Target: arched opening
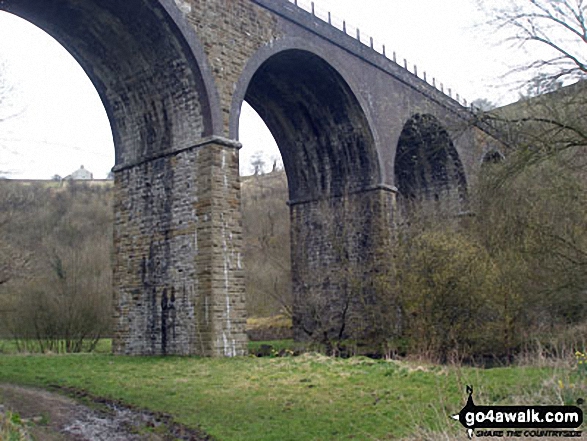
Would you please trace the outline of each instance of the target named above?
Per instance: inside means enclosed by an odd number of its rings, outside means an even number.
[[[504,159],[504,157],[499,151],[495,150],[491,150],[486,153],[483,157],[482,162],[482,166],[488,165],[497,164],[501,163]]]
[[[296,202],[338,196],[377,185],[379,176],[377,158],[373,138],[366,116],[351,89],[338,72],[323,59],[309,52],[301,50],[286,50],[271,57],[262,64],[249,83],[245,98],[266,123],[279,147],[288,179],[291,202]]]
[[[416,114],[407,121],[401,133],[398,143],[394,168],[396,186],[399,191],[398,200],[402,214],[406,219],[417,211],[435,215],[442,214],[455,216],[466,208],[467,198],[467,186],[463,167],[449,134],[434,116],[426,114]]]
[[[104,107],[95,88],[79,64],[61,45],[45,32],[29,22],[9,13],[0,11],[0,40],[12,42],[0,48],[0,175],[12,180],[58,180],[66,178],[84,165],[87,176],[95,180],[107,180],[114,163],[114,151],[111,128]]]
[[[0,181],[0,338],[14,338],[19,349],[27,351],[75,352],[93,349],[101,339],[112,334],[112,181],[108,175],[114,163],[114,149],[109,122],[98,94],[84,71],[61,45],[35,25],[12,14],[0,11],[0,40],[12,42],[0,48],[0,174],[6,177]]]
[[[116,152],[116,164],[121,165],[143,160],[147,157],[170,150],[189,146],[190,141],[212,134],[212,116],[200,67],[203,62],[196,60],[197,42],[191,41],[189,32],[174,17],[175,7],[166,1],[154,2],[143,0],[133,0],[122,2],[111,1],[29,0],[25,1],[7,0],[0,4],[1,9],[21,17],[47,32],[69,51],[86,72],[101,98],[110,121]],[[188,138],[185,133],[188,128],[192,132]]]
[[[228,287],[235,286],[236,298],[240,294],[238,284],[233,282],[238,252],[227,240],[236,229],[237,216],[223,216],[227,206],[239,197],[227,194],[233,185],[219,186],[207,177],[214,172],[225,172],[236,163],[237,154],[233,144],[214,135],[222,133],[220,108],[202,46],[173,0],[84,1],[68,0],[5,0],[0,3],[1,9],[19,16],[43,29],[68,50],[82,67],[97,90],[109,118],[115,150],[114,233],[114,352],[121,354],[165,354],[238,355],[246,352],[238,300],[228,301]],[[226,279],[220,288],[207,281],[208,274],[222,272]],[[225,245],[219,254],[211,244],[213,235],[220,230]],[[221,187],[217,206],[211,202],[213,190]],[[207,308],[216,304],[212,317]],[[215,225],[206,221],[214,217]],[[221,214],[211,214],[216,208]]]
[[[249,338],[266,340],[268,335],[275,337],[288,335],[288,321],[291,317],[292,300],[291,295],[290,226],[287,179],[279,150],[271,133],[261,118],[245,101],[241,109],[238,138],[242,146],[239,152],[241,191],[241,207],[242,211],[246,302],[249,321]]]
[[[298,339],[314,338],[318,335],[329,337],[344,337],[351,333],[350,317],[357,313],[361,300],[357,281],[364,278],[367,263],[372,257],[370,240],[374,240],[371,227],[380,214],[375,213],[370,198],[380,181],[378,160],[373,136],[366,116],[357,98],[349,85],[335,68],[322,58],[308,51],[297,49],[289,49],[270,56],[258,68],[250,80],[244,98],[256,111],[270,130],[280,150],[288,183],[291,226],[291,247],[294,336]]]

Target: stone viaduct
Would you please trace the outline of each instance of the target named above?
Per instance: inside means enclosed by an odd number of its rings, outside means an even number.
[[[115,144],[115,171],[114,280],[115,324],[114,352],[120,354],[195,354],[209,356],[236,356],[246,354],[245,308],[241,236],[238,127],[241,105],[245,99],[261,116],[279,144],[289,182],[292,229],[292,267],[296,308],[294,323],[297,336],[316,326],[314,312],[305,307],[307,296],[319,296],[336,314],[348,312],[336,307],[350,287],[338,275],[358,268],[366,280],[392,245],[393,230],[402,201],[427,200],[456,212],[466,210],[467,192],[492,141],[483,130],[470,124],[471,113],[461,104],[372,47],[287,0],[0,0],[0,9],[19,15],[54,36],[78,61],[96,87],[109,117]]]

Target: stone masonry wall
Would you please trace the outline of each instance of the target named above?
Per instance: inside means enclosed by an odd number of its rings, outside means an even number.
[[[274,41],[281,35],[277,28],[277,19],[275,15],[257,5],[250,0],[190,0],[187,16],[187,20],[195,29],[198,36],[202,42],[214,75],[221,103],[225,133],[227,136],[230,117],[230,111],[233,93],[246,64],[254,53],[261,47]]]
[[[293,23],[259,5],[269,2],[248,0],[175,0],[203,46],[215,87],[207,93],[219,99],[223,128],[215,127],[215,137],[191,142],[193,134],[165,138],[171,144],[161,157],[119,167],[116,171],[115,269],[114,274],[117,331],[114,340],[114,352],[122,354],[195,354],[209,356],[233,356],[246,354],[244,283],[241,257],[242,237],[238,167],[238,145],[229,137],[233,99],[246,66],[262,47],[278,43],[284,35],[312,39],[349,71],[348,77],[362,78],[355,89],[364,95],[362,102],[375,122],[370,129],[378,133],[376,173],[368,178],[393,186],[393,177],[390,173],[395,143],[390,127],[401,128],[416,106],[432,96],[439,103],[440,91],[425,97],[419,93],[426,87],[422,81],[357,43],[349,37],[329,28],[325,32],[339,43],[332,44],[316,35],[323,27],[307,14],[298,14],[306,24],[294,29]],[[292,234],[292,268],[294,292],[294,336],[300,340],[317,333],[329,338],[346,337],[360,338],[371,330],[367,312],[378,296],[376,281],[385,276],[391,257],[396,206],[394,189],[384,185],[375,188],[368,184],[353,188],[353,192],[337,198],[327,194],[324,200],[300,201],[291,206]],[[341,170],[352,170],[351,165],[366,159],[360,156],[340,165]],[[440,111],[460,112],[452,102]],[[402,99],[391,99],[401,90]],[[399,103],[405,103],[400,113],[396,112]]]
[[[293,324],[294,338],[298,340],[350,338],[359,339],[369,333],[372,327],[366,315],[368,306],[378,298],[376,280],[390,270],[391,257],[390,253],[393,248],[393,219],[395,211],[395,192],[387,188],[378,188],[331,199],[297,204],[291,207],[292,243],[296,244],[292,251],[292,271],[294,295],[294,311]]]
[[[240,190],[238,180],[238,152],[235,145],[213,139],[186,151],[117,171],[115,175],[115,214],[114,235],[115,249],[114,280],[116,304],[114,353],[138,355],[187,354],[236,356],[246,354],[245,310],[242,267],[240,254],[241,244]]]

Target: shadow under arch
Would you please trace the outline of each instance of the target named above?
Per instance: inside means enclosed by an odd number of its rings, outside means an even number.
[[[499,150],[495,149],[491,149],[485,153],[482,159],[481,164],[482,167],[487,165],[498,164],[502,162],[505,158],[504,156]]]
[[[363,189],[376,187],[381,181],[380,163],[376,146],[376,134],[359,96],[337,67],[317,51],[298,41],[289,40],[261,50],[252,57],[239,81],[233,100],[229,132],[232,138],[237,138],[240,109],[243,101],[247,101],[261,117],[277,142],[288,178],[291,202],[323,198]]]
[[[359,99],[341,73],[327,59],[308,49],[290,47],[275,51],[256,64],[254,72],[244,73],[250,79],[235,96],[233,111],[246,100],[264,121],[275,139],[281,154],[288,181],[290,205],[294,337],[298,340],[359,338],[367,321],[364,311],[366,284],[372,282],[373,262],[378,260],[376,249],[386,248],[381,236],[390,233],[389,225],[381,220],[387,215],[391,216],[391,192],[381,189],[381,168],[372,127]],[[238,128],[233,118],[231,129]]]
[[[122,2],[113,0],[86,0],[82,2],[73,0],[5,0],[0,3],[0,9],[19,16],[44,30],[68,50],[82,67],[94,85],[102,101],[110,121],[115,147],[115,163],[119,166],[142,161],[164,152],[191,147],[198,139],[220,132],[219,106],[210,105],[217,99],[202,47],[193,31],[185,22],[180,12],[171,0],[126,0]]]
[[[398,189],[398,201],[402,216],[408,217],[416,210],[423,210],[435,215],[442,213],[450,215],[457,215],[466,210],[467,200],[467,184],[462,162],[448,132],[434,116],[427,114],[416,114],[407,121],[400,135],[397,147],[394,168],[395,183]]]

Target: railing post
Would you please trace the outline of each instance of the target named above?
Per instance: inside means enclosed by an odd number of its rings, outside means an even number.
[[[439,83],[439,89],[435,77],[432,77],[432,81],[431,85],[445,94],[443,83]],[[342,20],[342,31],[347,35],[349,35],[347,28],[347,20]],[[311,12],[312,16],[316,17],[316,9],[315,2],[311,0]],[[328,24],[334,27],[332,12],[328,10]],[[369,37],[369,45],[372,50],[375,50],[375,42],[373,37]],[[358,27],[356,29],[356,38],[359,42],[364,43],[361,40],[361,33]],[[382,46],[382,55],[389,59],[390,59],[387,55],[385,43]],[[392,59],[393,63],[399,64],[397,60],[397,54],[393,50]],[[413,74],[418,78],[418,68],[415,63],[413,66]],[[428,84],[427,72],[423,70],[423,75],[422,79]],[[409,71],[408,65],[408,61],[405,57],[403,67]],[[296,5],[294,6],[300,7],[297,0],[288,0]],[[448,87],[447,93],[452,99],[452,90]],[[456,100],[460,103],[460,95],[456,93]],[[463,99],[467,107],[467,101]],[[2,0],[0,0],[1,4]]]

